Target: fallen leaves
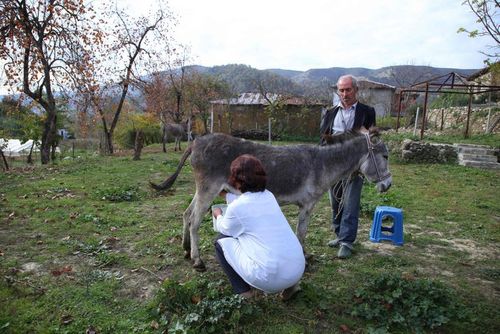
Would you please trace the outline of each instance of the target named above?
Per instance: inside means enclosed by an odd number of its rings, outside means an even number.
[[[56,277],[60,276],[63,274],[68,274],[73,272],[72,266],[68,265],[61,268],[57,269],[51,271],[51,274]]]

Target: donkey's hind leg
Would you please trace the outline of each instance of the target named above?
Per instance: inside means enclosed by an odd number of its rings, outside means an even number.
[[[191,219],[192,213],[195,206],[197,195],[196,193],[188,207],[183,214],[183,225],[182,244],[184,251],[184,256],[186,259],[190,259],[191,249],[190,229]]]
[[[199,228],[204,216],[209,208],[212,201],[217,194],[218,188],[211,187],[208,191],[201,192],[197,190],[189,209],[185,211],[185,218],[184,231],[185,234],[189,233],[190,245],[190,256],[193,263],[193,268],[198,271],[205,271],[206,269],[205,265],[200,256],[199,251]],[[186,245],[183,241],[183,246],[186,247]],[[183,239],[187,239],[187,235]],[[186,221],[188,222],[186,227]]]

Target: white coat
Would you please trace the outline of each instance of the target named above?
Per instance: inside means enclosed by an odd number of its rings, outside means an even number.
[[[218,242],[222,247],[226,260],[231,266],[249,285],[269,293],[277,292],[296,284],[302,276],[305,268],[305,260],[302,247],[283,214],[273,194],[267,190],[260,192],[246,192],[229,204],[224,215],[217,218],[215,225],[217,231],[231,237],[218,239]]]

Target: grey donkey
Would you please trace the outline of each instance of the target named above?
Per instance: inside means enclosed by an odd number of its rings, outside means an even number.
[[[388,151],[376,130],[369,133],[348,133],[338,136],[325,138],[329,145],[323,146],[308,144],[274,146],[258,143],[218,133],[197,137],[185,151],[174,174],[160,184],[151,183],[152,187],[158,190],[165,190],[172,186],[190,154],[195,181],[196,191],[190,204],[183,214],[183,246],[186,258],[191,258],[194,268],[199,271],[205,271],[206,267],[199,254],[199,227],[213,200],[223,190],[238,193],[227,183],[230,172],[230,164],[237,157],[243,154],[251,154],[261,160],[267,173],[267,189],[273,193],[280,204],[295,204],[300,208],[296,233],[305,251],[304,242],[311,213],[316,203],[334,184],[356,172],[361,172],[370,181],[376,183],[378,192],[387,191],[391,185],[392,179],[388,166]]]

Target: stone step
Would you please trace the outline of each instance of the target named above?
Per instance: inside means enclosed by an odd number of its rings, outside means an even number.
[[[490,155],[494,156],[495,154],[495,149],[493,149],[486,147],[481,147],[475,146],[477,147],[469,146],[456,146],[457,150],[457,153],[471,154],[482,155]]]
[[[493,162],[497,163],[497,157],[494,155],[475,154],[459,153],[458,155],[458,159],[461,160],[476,161]]]
[[[459,165],[473,167],[488,169],[500,169],[500,163],[494,162],[487,162],[464,160],[458,162]]]

